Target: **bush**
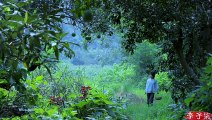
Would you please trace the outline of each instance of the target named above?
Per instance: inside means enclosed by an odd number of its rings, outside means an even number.
[[[167,92],[169,89],[170,91],[171,84],[171,80],[168,76],[168,73],[166,72],[161,72],[157,74],[156,74],[155,78],[158,82],[160,91],[161,90],[163,90]]]
[[[26,109],[25,107],[26,112],[25,113],[20,115],[20,117],[16,116],[16,114],[4,113],[5,115],[2,117],[10,117],[16,119],[77,119],[92,119],[96,118],[97,119],[101,118],[101,119],[105,118],[118,119],[125,119],[125,116],[120,113],[121,109],[122,109],[119,104],[114,101],[113,102],[110,95],[104,94],[101,92],[96,91],[96,89],[93,89],[90,93],[89,91],[83,99],[82,100],[81,94],[71,92],[68,94],[64,94],[64,96],[61,92],[60,96],[51,96],[48,94],[40,94],[43,93],[41,89],[44,89],[44,87],[48,88],[50,84],[46,83],[43,76],[39,76],[32,80],[26,80],[25,84],[26,86],[26,91],[21,95],[23,96],[19,96],[19,93],[14,93],[15,99],[16,100],[12,100],[12,106],[15,106],[14,101],[22,103],[21,105],[25,105]],[[2,93],[6,94],[8,92],[7,91],[0,89]],[[20,99],[17,101],[16,97]],[[42,86],[44,83],[46,86]],[[21,108],[20,105],[19,108]],[[66,98],[68,99],[63,99]]]
[[[92,86],[96,88],[97,89],[101,90],[105,93],[117,93],[115,92],[120,91],[121,88],[125,88],[132,80],[133,82],[133,76],[135,76],[135,72],[132,65],[125,63],[121,64],[115,64],[112,66],[105,66],[101,69],[96,69],[96,71],[92,70],[87,70],[92,68],[89,67],[85,68],[87,71],[91,71],[93,72],[89,74],[92,76],[88,76],[90,80],[88,80],[84,81],[84,83],[90,86]],[[95,75],[91,74],[94,73],[95,73]]]
[[[92,91],[92,89],[90,93],[87,97],[87,98],[73,105],[73,107],[77,112],[76,116],[79,118],[84,119],[94,119],[92,118],[101,119],[109,118],[112,119],[126,119],[126,117],[119,112],[122,108],[116,103],[111,100],[110,101],[110,96],[104,94],[100,92]]]
[[[155,44],[153,44],[147,41],[143,41],[142,43],[136,44],[136,48],[134,51],[133,55],[131,55],[129,56],[127,61],[133,65],[134,66],[134,70],[136,74],[134,76],[133,83],[136,87],[140,87],[144,88],[146,83],[147,77],[151,70],[152,71],[154,69],[160,70],[160,61],[165,60],[167,59],[166,54],[161,54],[161,49],[159,45]],[[162,78],[162,76],[165,77],[164,75],[161,76],[161,78],[159,74],[160,79],[163,79],[163,81],[167,78]],[[162,88],[166,89],[164,85]],[[161,73],[164,74],[166,73]]]
[[[203,111],[207,112],[212,113],[212,101],[211,103],[212,97],[212,57],[210,57],[207,62],[207,66],[204,69],[204,73],[201,78],[201,85],[197,87],[199,88],[195,90],[189,94],[189,95],[185,101],[184,101],[188,108],[189,107],[191,110],[196,111]]]
[[[161,51],[161,50],[158,45],[154,44],[151,43],[147,41],[143,41],[142,43],[136,45],[136,48],[133,55],[128,57],[130,58],[128,60],[131,64],[135,65],[135,70],[137,74],[137,76],[141,76],[147,74],[149,74],[151,70],[158,67],[159,63],[159,58],[160,60],[162,56],[159,56],[159,54]]]

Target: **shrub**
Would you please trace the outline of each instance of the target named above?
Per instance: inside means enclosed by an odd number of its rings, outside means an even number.
[[[168,73],[166,72],[161,72],[157,74],[156,75],[155,79],[158,80],[159,88],[161,90],[165,90],[167,92],[169,90],[170,90],[171,83],[171,79],[168,77]]]
[[[204,69],[204,73],[201,78],[201,85],[197,87],[199,88],[195,90],[189,94],[189,95],[185,101],[184,101],[188,107],[190,107],[191,110],[196,111],[203,111],[212,113],[212,101],[211,103],[212,97],[212,57],[210,57],[207,62],[207,66]]]
[[[161,50],[158,45],[154,44],[151,43],[147,41],[143,41],[142,43],[136,45],[136,48],[133,55],[129,56],[128,60],[131,64],[135,65],[135,70],[137,74],[137,76],[141,76],[147,74],[149,74],[152,69],[157,68],[159,64],[159,59],[163,56],[159,56],[159,54]]]
[[[122,108],[117,104],[111,100],[109,95],[106,95],[100,92],[99,92],[92,90],[91,89],[91,93],[84,99],[73,105],[73,107],[77,112],[76,117],[83,119],[94,119],[92,118],[101,119],[107,118],[116,119],[126,119],[126,117],[119,112]]]

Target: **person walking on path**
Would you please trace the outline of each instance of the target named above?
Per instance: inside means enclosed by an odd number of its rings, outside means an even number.
[[[154,71],[151,71],[150,76],[147,80],[146,87],[145,91],[147,95],[147,102],[148,106],[151,105],[153,105],[154,95],[157,91],[158,92],[159,87],[158,84],[157,80],[153,79],[155,78],[156,70],[152,70]]]

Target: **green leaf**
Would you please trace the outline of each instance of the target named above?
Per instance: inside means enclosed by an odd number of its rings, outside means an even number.
[[[114,104],[112,101],[104,100],[105,104],[111,105]]]
[[[33,90],[37,90],[37,86],[34,84],[30,84],[30,85]]]
[[[0,79],[0,84],[7,84],[9,82],[5,79]]]
[[[23,25],[22,21],[9,20],[5,23],[8,23],[6,24],[13,28],[22,26]]]
[[[38,20],[37,21],[38,16],[36,15],[30,15],[30,17],[28,17],[27,23],[30,23],[37,24]]]
[[[73,42],[65,41],[64,39],[65,43],[67,43],[72,44],[77,46],[81,46],[78,44]]]
[[[75,55],[74,51],[70,48],[70,44],[68,43],[63,43],[63,45],[68,51],[69,49],[70,54]]]
[[[60,95],[60,97],[63,97],[64,96],[61,92]]]
[[[212,57],[210,57],[207,62],[207,67],[205,68],[205,72],[210,74],[211,72],[212,74]]]
[[[77,111],[71,111],[71,115],[74,116],[77,114]]]
[[[44,97],[40,94],[37,94],[39,99],[42,99]]]
[[[63,46],[69,50],[70,48],[70,44],[68,43],[63,43]]]
[[[207,64],[212,65],[212,57],[210,57],[207,62]]]
[[[25,62],[23,64],[25,68],[28,68],[28,64],[29,63]]]
[[[37,78],[36,76],[36,81],[40,82],[41,81],[42,83],[43,77],[44,76],[38,76]]]
[[[59,51],[57,46],[55,46],[53,47],[56,59],[59,60]]]
[[[5,89],[1,88],[0,88],[0,89],[1,96],[5,96],[10,92]]]
[[[48,85],[48,82],[46,81],[43,82],[44,85]]]
[[[34,109],[35,113],[42,114],[44,113],[44,110],[41,108],[36,108]]]
[[[69,95],[68,94],[68,98],[73,99],[77,98],[79,96],[77,94],[73,93]]]
[[[206,73],[212,73],[212,66],[207,66],[205,70]]]
[[[12,120],[21,120],[20,117],[17,116],[17,117],[12,118]]]
[[[3,8],[5,9],[2,11],[7,12],[11,11],[10,7],[5,7],[7,8]]]
[[[50,69],[49,70],[48,66],[44,65],[44,66],[49,74],[51,79],[53,79],[52,76]]]
[[[27,2],[19,2],[17,5],[20,7],[26,6],[27,4]]]
[[[55,105],[53,108],[47,111],[48,115],[51,116],[57,113],[58,109]]]
[[[25,16],[24,21],[26,24],[28,20],[28,12],[25,12]]]
[[[22,117],[21,115],[21,120],[29,120],[29,119],[28,115],[23,115]]]
[[[194,100],[194,99],[195,98],[191,97],[184,100],[184,102],[185,102],[187,106],[189,106],[190,102]]]
[[[16,21],[18,22],[19,21],[23,22],[24,20],[24,18],[18,14],[14,14],[14,16],[12,13],[11,15],[7,15],[6,18],[6,19]]]
[[[79,106],[77,107],[81,108],[87,104],[88,104],[88,101],[82,101],[80,102],[75,106]]]
[[[69,34],[68,32],[64,33],[62,32],[58,34],[57,33],[56,37],[59,41],[60,40],[62,39]]]

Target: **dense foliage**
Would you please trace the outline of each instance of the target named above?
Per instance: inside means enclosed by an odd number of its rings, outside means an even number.
[[[207,62],[207,66],[204,69],[204,73],[201,77],[202,84],[198,87],[198,89],[192,92],[185,101],[185,102],[187,105],[188,106],[193,110],[199,110],[206,111],[211,113],[212,111],[212,105],[210,100],[212,99],[212,73],[211,75],[212,71],[212,57],[210,57]]]
[[[110,19],[110,23],[115,25],[120,31],[124,33],[124,40],[123,45],[126,50],[133,53],[136,47],[136,43],[144,42],[142,41],[147,40],[156,43],[162,46],[162,51],[167,54],[167,60],[162,62],[161,63],[162,68],[169,73],[172,79],[172,97],[176,103],[183,103],[184,99],[185,99],[187,94],[191,92],[197,86],[201,84],[200,77],[202,73],[202,69],[205,65],[210,53],[212,52],[211,42],[212,38],[211,34],[212,24],[212,7],[211,1],[206,0],[184,1],[177,0],[163,1],[152,1],[146,0],[142,1],[138,0],[131,1],[125,0],[120,1],[118,0],[110,0],[109,4],[110,8],[102,8],[105,14],[110,14],[106,17]]]
[[[110,83],[102,80],[106,79],[99,77],[103,74],[108,77],[113,74],[113,79],[116,75],[121,73],[118,70],[115,74],[113,71],[113,68],[105,68],[108,72],[99,73],[100,75],[92,78],[92,75],[86,74],[85,71],[70,64],[59,63],[56,68],[50,69],[52,72],[52,77],[50,80],[48,75],[45,75],[49,72],[44,68],[38,69],[31,73],[29,77],[24,83],[26,88],[25,92],[19,92],[13,88],[8,91],[4,89],[0,89],[1,95],[1,109],[0,113],[1,117],[16,117],[16,119],[38,119],[36,118],[45,119],[94,119],[92,118],[101,119],[105,118],[112,119],[127,119],[127,117],[121,113],[122,109],[123,109],[122,102],[112,95],[111,84],[113,80],[113,88],[116,88],[121,87],[122,84],[117,84],[122,78],[111,80]],[[127,69],[122,71],[128,74]],[[75,67],[75,72],[70,68]],[[60,67],[65,65],[67,67]],[[103,84],[106,86],[99,86]],[[112,93],[116,95],[116,92]],[[91,85],[88,87],[86,86]],[[13,111],[10,110],[13,109]],[[19,117],[15,116],[21,116]]]
[[[147,41],[142,42],[144,43],[137,44],[135,51],[134,49],[134,54],[130,56],[128,61],[132,64],[134,64],[135,65],[138,76],[141,76],[145,74],[149,74],[151,70],[155,69],[159,69],[159,64],[160,60],[164,59],[162,58],[163,56],[161,55],[160,57],[161,49],[156,44],[152,44]]]
[[[23,86],[20,84],[22,80],[26,79],[27,71],[32,71],[46,63],[51,62],[58,61],[61,52],[65,52],[68,57],[73,57],[74,53],[70,48],[70,43],[62,40],[62,39],[66,34],[59,25],[63,22],[63,18],[61,13],[64,9],[59,8],[59,3],[48,3],[40,1],[35,2],[33,1],[22,2],[18,2],[14,0],[9,1],[3,1],[0,7],[1,11],[0,26],[1,31],[0,34],[1,39],[0,44],[0,60],[1,66],[0,70],[1,74],[1,80],[3,80],[1,87],[8,89],[13,85],[17,87],[17,89],[23,89]]]
[[[0,118],[11,119],[90,119],[130,119],[122,113],[131,105],[128,102],[144,101],[142,95],[136,95],[136,89],[144,89],[146,80],[149,72],[153,69],[157,69],[159,73],[155,76],[158,81],[161,91],[171,92],[171,96],[175,103],[172,111],[178,111],[179,115],[174,117],[175,119],[183,117],[184,113],[190,110],[212,112],[211,97],[211,85],[212,61],[211,57],[212,49],[212,4],[211,0],[171,0],[167,1],[161,0],[130,0],[73,0],[0,0]],[[70,60],[64,60],[59,64],[60,57],[65,58],[64,56],[71,58],[75,55],[74,48],[78,55],[71,62],[75,65],[69,64]],[[67,31],[66,25],[70,26],[81,31]],[[79,47],[82,43],[89,52],[86,52]],[[129,54],[123,52],[120,47],[120,42],[122,42],[122,46]]]

